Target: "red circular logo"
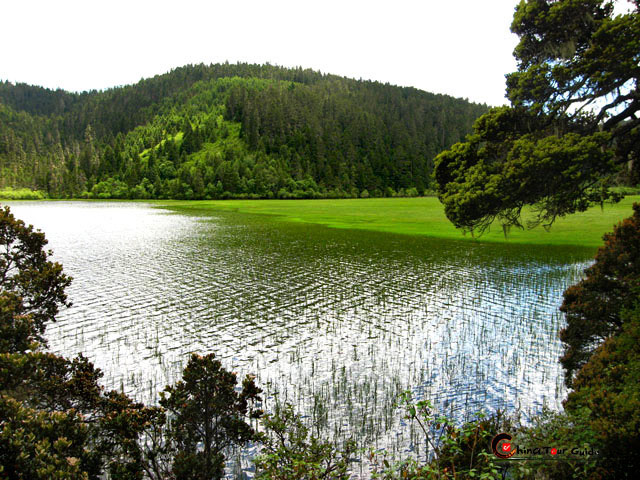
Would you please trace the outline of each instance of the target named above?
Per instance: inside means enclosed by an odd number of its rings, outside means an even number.
[[[492,451],[498,458],[505,459],[509,458],[514,455],[515,451],[510,442],[512,440],[512,436],[508,434],[504,433],[500,433],[494,437],[491,443]]]

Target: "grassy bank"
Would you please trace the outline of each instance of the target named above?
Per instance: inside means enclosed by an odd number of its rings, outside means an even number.
[[[231,200],[222,201],[160,202],[175,211],[201,213],[230,210],[251,214],[274,215],[285,221],[319,224],[334,228],[361,229],[413,235],[430,236],[441,238],[474,240],[468,235],[464,237],[460,231],[455,229],[444,215],[443,208],[436,197],[421,198],[386,198],[331,200]],[[594,247],[602,245],[602,235],[612,230],[613,225],[622,219],[631,215],[633,202],[640,202],[640,196],[629,196],[616,205],[605,205],[604,210],[599,207],[558,220],[549,232],[541,227],[524,231],[513,228],[506,241],[501,227],[497,225],[481,237],[480,241],[501,242],[547,245],[576,245]]]

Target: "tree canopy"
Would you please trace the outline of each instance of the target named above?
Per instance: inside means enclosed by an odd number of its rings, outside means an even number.
[[[475,122],[473,134],[436,157],[435,170],[438,192],[448,217],[457,227],[469,230],[483,231],[496,219],[506,226],[523,226],[522,213],[526,205],[533,206],[534,216],[529,218],[529,225],[550,225],[557,217],[583,210],[594,204],[620,199],[610,188],[614,180],[622,175],[632,182],[638,182],[640,133],[638,79],[640,75],[640,3],[635,0],[631,12],[615,16],[613,2],[600,0],[523,0],[517,5],[511,29],[521,39],[514,52],[519,70],[507,76],[507,96],[512,106],[492,109]]]
[[[22,187],[41,190],[51,197],[212,199],[217,198],[298,198],[415,195],[430,187],[434,156],[469,133],[474,119],[487,111],[487,107],[452,97],[370,81],[359,81],[308,70],[245,64],[189,65],[132,85],[99,92],[71,93],[0,81],[0,187]]]
[[[609,338],[594,351],[588,363],[579,372],[573,382],[575,390],[569,394],[565,407],[568,411],[579,412],[586,416],[589,425],[595,435],[595,441],[603,450],[602,466],[609,474],[602,477],[621,478],[631,478],[636,475],[640,460],[640,391],[638,380],[640,376],[640,304],[636,301],[634,305],[621,311],[621,326],[617,334]],[[639,292],[636,286],[635,297],[637,301]]]
[[[22,330],[26,337],[32,336],[34,340],[44,341],[43,335],[46,322],[53,321],[61,306],[71,306],[64,291],[72,279],[64,274],[60,263],[50,261],[51,252],[44,249],[47,243],[43,232],[35,231],[32,226],[26,226],[22,220],[17,219],[10,213],[9,206],[0,210],[0,288],[2,296],[2,311],[13,312],[28,316],[33,325],[33,330],[29,331],[25,324],[26,320],[22,317]]]
[[[225,370],[213,354],[202,356],[193,353],[183,373],[183,379],[173,386],[168,386],[162,394],[160,403],[166,410],[170,419],[167,438],[172,444],[175,452],[172,467],[176,478],[187,480],[206,480],[222,478],[224,474],[225,453],[232,445],[242,445],[256,438],[256,432],[246,421],[251,418],[259,418],[263,412],[255,407],[255,403],[260,401],[261,390],[255,385],[253,377],[248,376],[243,380],[242,389],[236,390],[236,374]]]
[[[566,345],[565,353],[561,360],[567,375],[567,383],[571,384],[573,375],[585,364],[597,346],[609,337],[619,334],[623,326],[623,312],[632,308],[637,301],[640,290],[640,204],[635,204],[633,216],[619,223],[612,233],[604,235],[605,245],[598,250],[595,259],[595,263],[585,271],[586,277],[565,291],[561,311],[565,312],[567,317],[567,325],[560,333],[560,338]]]

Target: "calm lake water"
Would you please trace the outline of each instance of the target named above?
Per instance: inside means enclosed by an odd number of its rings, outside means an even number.
[[[398,393],[409,388],[418,397],[429,397],[442,411],[462,420],[479,410],[520,409],[525,417],[547,406],[557,409],[566,394],[558,361],[562,348],[556,334],[565,321],[558,311],[564,289],[577,280],[594,253],[581,248],[478,244],[286,223],[264,216],[217,213],[213,216],[181,215],[139,203],[17,202],[10,205],[15,215],[45,232],[56,259],[74,279],[68,293],[74,304],[47,331],[51,350],[69,356],[82,352],[103,370],[106,387],[120,389],[144,401],[157,401],[157,392],[177,380],[190,352],[216,353],[226,367],[241,374],[254,373],[265,392],[267,409],[277,401],[288,401],[328,433],[340,436],[354,435],[361,444],[420,453],[421,443],[392,407]]]

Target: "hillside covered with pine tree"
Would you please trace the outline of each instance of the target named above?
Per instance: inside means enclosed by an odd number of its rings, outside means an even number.
[[[51,198],[161,198],[198,199],[229,198],[301,198],[416,195],[430,188],[434,157],[470,132],[475,119],[487,111],[487,106],[437,94],[368,81],[359,81],[298,68],[229,63],[212,65],[188,65],[129,86],[100,91],[74,93],[0,81],[0,187],[27,188],[44,191]]]

